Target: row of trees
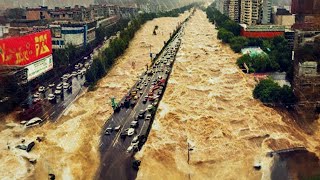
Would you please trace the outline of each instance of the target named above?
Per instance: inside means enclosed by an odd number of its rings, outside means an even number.
[[[128,25],[124,30],[120,31],[120,36],[111,41],[108,48],[105,49],[100,57],[94,59],[93,63],[88,71],[87,70],[86,77],[87,82],[89,85],[89,89],[93,89],[97,81],[103,77],[112,67],[115,62],[117,57],[118,57],[124,53],[128,46],[130,41],[132,40],[134,36],[136,31],[138,31],[143,24],[152,19],[165,16],[175,17],[177,12],[183,12],[188,9],[194,7],[190,5],[163,13],[146,13],[140,14],[136,17],[132,19]]]
[[[257,72],[267,72],[282,71],[287,72],[287,75],[289,75],[289,79],[292,79],[293,69],[293,65],[291,59],[291,51],[289,48],[287,40],[283,36],[279,36],[271,39],[253,38],[240,37],[240,27],[236,22],[232,21],[226,16],[222,14],[216,9],[214,7],[214,3],[206,9],[207,16],[211,22],[216,24],[219,29],[218,34],[218,39],[220,39],[225,43],[229,43],[231,48],[234,52],[239,53],[243,48],[251,46],[257,46],[261,48],[266,54],[262,53],[262,54],[250,56],[251,55],[244,55],[237,60],[237,65],[241,68],[245,68],[244,65],[247,65],[250,73]],[[254,98],[260,99],[263,103],[282,104],[291,104],[295,103],[296,99],[292,90],[289,86],[285,86],[281,87],[275,82],[271,79],[267,79],[259,82],[259,83],[255,88],[253,92]]]
[[[264,103],[278,104],[287,105],[291,105],[295,103],[296,102],[296,98],[294,94],[293,93],[292,88],[286,85],[285,86],[281,87],[275,82],[271,79],[267,79],[260,81],[258,85],[254,88],[253,94],[254,98],[261,100]]]
[[[208,17],[211,22],[216,24],[217,27],[219,27],[218,38],[222,40],[225,43],[229,43],[231,48],[234,52],[238,53],[244,48],[250,46],[258,46],[263,50],[269,55],[267,57],[263,56],[256,56],[250,58],[246,56],[239,59],[237,64],[243,69],[243,61],[248,65],[251,72],[260,72],[281,71],[289,73],[287,74],[292,74],[292,63],[291,58],[292,54],[290,49],[288,45],[288,41],[282,36],[275,37],[270,39],[254,38],[248,38],[240,36],[240,26],[226,16],[222,14],[216,9],[212,6],[209,6],[206,11]],[[261,60],[266,60],[266,62],[262,62]],[[261,65],[257,63],[263,63]],[[246,62],[250,60],[250,62]]]

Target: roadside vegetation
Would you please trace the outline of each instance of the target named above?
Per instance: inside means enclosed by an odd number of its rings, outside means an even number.
[[[253,94],[254,98],[259,99],[264,103],[270,104],[269,103],[273,104],[290,105],[295,103],[296,99],[292,91],[292,88],[286,85],[285,86],[281,87],[275,82],[272,79],[268,78],[269,79],[261,80],[259,83],[255,88],[253,92]]]
[[[240,28],[239,24],[231,20],[226,16],[222,14],[216,9],[212,5],[207,8],[206,12],[208,17],[211,22],[215,24],[218,28],[218,39],[222,40],[223,43],[228,43],[233,51],[239,54],[243,48],[255,46],[256,47],[260,47],[263,51],[267,53],[267,56],[257,56],[249,58],[247,56],[239,58],[237,63],[240,68],[244,68],[243,63],[245,62],[249,68],[251,72],[273,72],[277,71],[286,72],[289,74],[292,69],[292,65],[291,58],[292,54],[289,48],[287,40],[283,36],[279,36],[274,38],[269,39],[255,38],[248,38],[240,36]],[[266,62],[262,62],[263,59]]]
[[[260,47],[265,53],[254,55],[245,54],[238,59],[236,64],[242,69],[248,68],[249,73],[284,72],[287,72],[287,79],[291,82],[293,75],[293,64],[291,59],[292,53],[288,45],[288,41],[282,36],[275,37],[270,39],[256,38],[248,38],[240,36],[240,25],[237,23],[231,20],[225,15],[221,13],[215,8],[214,3],[206,9],[206,13],[209,20],[217,26],[218,32],[217,38],[221,40],[224,43],[228,43],[233,51],[236,53],[240,53],[242,48],[251,47]],[[267,79],[259,82],[252,93],[256,99],[260,99],[263,103],[282,104],[293,104],[296,100],[291,87],[287,86],[280,87],[278,84],[271,79]]]
[[[135,34],[140,28],[146,22],[155,18],[164,17],[178,17],[180,13],[182,13],[190,9],[196,5],[192,4],[187,6],[172,10],[167,12],[153,13],[146,13],[140,14],[136,17],[131,20],[129,24],[124,30],[120,31],[120,37],[113,39],[110,43],[109,47],[105,49],[100,57],[94,59],[93,63],[89,69],[86,74],[86,80],[89,86],[89,90],[93,90],[98,80],[105,76],[112,67],[118,57],[121,56],[128,47],[129,43],[133,38]]]

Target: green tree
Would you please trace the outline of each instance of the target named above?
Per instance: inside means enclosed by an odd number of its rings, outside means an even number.
[[[238,67],[242,69],[245,68],[244,66],[244,62],[248,67],[250,71],[250,67],[252,67],[252,60],[250,56],[251,55],[246,54],[237,59],[237,65],[240,66]],[[251,73],[254,72],[254,69],[251,69]]]
[[[244,37],[240,36],[236,36],[234,37],[230,40],[230,44],[231,48],[234,52],[238,53],[242,50],[241,49],[245,48],[248,44],[248,39]]]
[[[234,38],[234,34],[232,32],[225,30],[227,29],[221,28],[218,33],[218,39],[220,39],[223,41],[221,42],[228,43],[229,43],[232,38]]]
[[[281,87],[275,82],[271,79],[267,79],[260,81],[260,82],[258,85],[257,84],[253,92],[253,94],[254,98],[259,99],[264,103],[278,103],[280,99],[281,95]]]

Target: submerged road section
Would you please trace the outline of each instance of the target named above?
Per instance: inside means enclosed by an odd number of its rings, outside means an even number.
[[[166,87],[176,55],[179,49],[181,42],[181,37],[183,33],[185,22],[179,27],[177,32],[171,40],[170,42],[159,55],[153,65],[139,77],[139,79],[124,98],[118,103],[114,102],[114,113],[107,121],[104,127],[101,139],[100,147],[101,157],[101,162],[100,169],[97,175],[96,179],[135,179],[137,174],[138,166],[137,161],[135,161],[133,157],[135,153],[141,149],[146,140],[152,125],[155,113]]]

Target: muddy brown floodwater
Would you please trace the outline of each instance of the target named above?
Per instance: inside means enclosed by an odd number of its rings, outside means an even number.
[[[117,62],[108,75],[99,82],[95,91],[86,93],[82,95],[65,111],[63,116],[56,123],[46,122],[44,125],[27,130],[19,126],[12,128],[6,128],[5,124],[15,121],[14,115],[10,115],[1,121],[0,144],[0,179],[48,179],[48,173],[52,173],[56,175],[57,179],[93,179],[100,162],[99,145],[100,133],[105,122],[112,113],[110,98],[115,96],[118,101],[124,96],[130,87],[134,85],[135,81],[140,74],[146,69],[145,65],[150,63],[149,51],[151,46],[151,52],[158,53],[161,49],[164,42],[168,40],[170,35],[179,23],[187,17],[189,13],[187,12],[177,18],[159,18],[148,22],[137,32],[135,37],[131,42],[125,54],[119,58]],[[30,153],[14,148],[17,145],[24,139],[28,142],[35,141],[37,137],[42,137],[44,141],[36,142],[34,148]],[[158,35],[152,35],[155,25],[159,25]],[[32,164],[26,159],[37,159],[36,164]]]
[[[257,100],[252,97],[252,92],[256,83],[251,75],[245,75],[235,64],[236,60],[239,55],[234,53],[228,46],[222,44],[217,38],[217,31],[206,17],[205,13],[199,10],[186,26],[180,49],[164,96],[159,106],[153,126],[146,144],[136,157],[142,161],[137,179],[210,179],[271,179],[271,174],[270,170],[274,159],[265,155],[270,151],[300,146],[304,146],[310,151],[320,156],[320,141],[319,120],[309,126],[313,129],[307,133],[297,125],[294,120],[285,114],[265,106]],[[253,169],[254,164],[262,165],[260,171]],[[188,164],[188,142],[190,149]]]

